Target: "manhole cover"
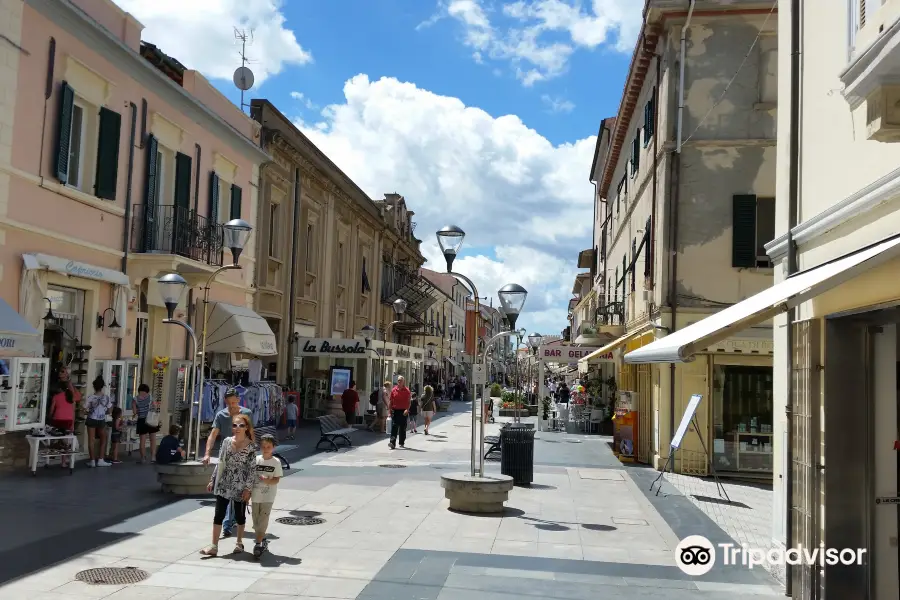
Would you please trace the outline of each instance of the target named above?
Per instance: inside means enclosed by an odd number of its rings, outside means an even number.
[[[406,465],[394,464],[382,464],[377,466],[384,468],[406,468]]]
[[[284,525],[303,526],[316,525],[324,523],[326,522],[323,518],[304,516],[296,517],[290,516],[292,517],[281,517],[275,520],[276,522]]]
[[[81,571],[76,574],[75,579],[88,584],[101,585],[123,585],[139,583],[149,577],[149,573],[134,567],[105,567]]]

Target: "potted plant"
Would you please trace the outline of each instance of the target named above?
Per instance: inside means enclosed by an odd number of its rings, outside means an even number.
[[[539,427],[541,431],[549,430],[550,426],[549,421],[550,421],[551,401],[550,396],[545,396],[541,402],[541,413],[539,421]]]
[[[497,383],[495,383],[490,386],[490,394],[489,394],[491,398],[501,398],[503,393],[501,386]]]

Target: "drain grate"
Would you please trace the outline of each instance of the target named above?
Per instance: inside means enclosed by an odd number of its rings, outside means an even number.
[[[446,443],[447,441],[448,440],[440,439],[430,439],[426,441],[428,441],[432,443]]]
[[[290,516],[288,517],[281,517],[276,519],[276,522],[284,525],[301,526],[305,526],[316,525],[325,523],[324,519],[316,517],[302,516],[296,517]]]
[[[76,574],[75,579],[88,584],[99,585],[123,585],[139,583],[149,577],[149,573],[134,567],[104,567],[81,571]]]
[[[382,464],[377,466],[384,468],[406,468],[406,465],[394,464]]]

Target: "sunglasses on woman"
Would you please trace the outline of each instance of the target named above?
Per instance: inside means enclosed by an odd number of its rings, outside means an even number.
[[[238,423],[233,423],[233,427],[236,428],[240,428],[242,429],[247,428],[247,424],[244,422],[236,422]]]

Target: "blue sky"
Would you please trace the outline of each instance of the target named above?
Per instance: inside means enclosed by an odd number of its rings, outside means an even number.
[[[205,75],[236,104],[241,96],[229,79],[240,62],[233,26],[254,30],[254,39],[247,52],[259,83],[246,96],[268,98],[374,199],[393,191],[403,194],[416,214],[423,252],[433,262],[438,255],[432,232],[451,221],[469,233],[458,268],[473,277],[483,296],[514,280],[530,290],[521,324],[549,335],[564,329],[578,251],[591,246],[592,190],[587,178],[600,119],[615,115],[644,3],[634,0],[270,0],[158,0],[115,0],[145,25],[143,38]]]

